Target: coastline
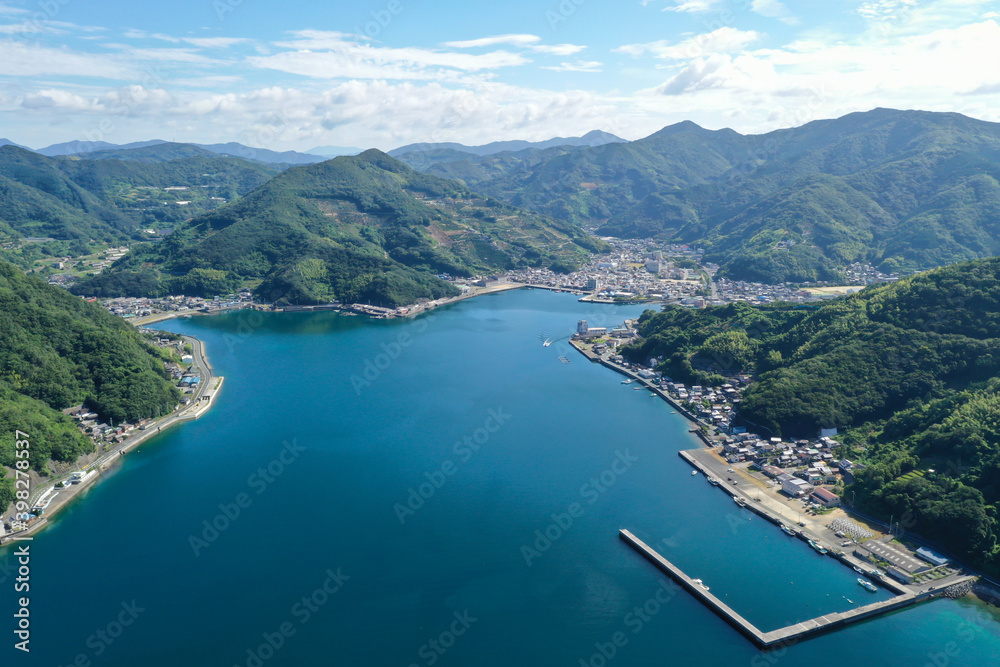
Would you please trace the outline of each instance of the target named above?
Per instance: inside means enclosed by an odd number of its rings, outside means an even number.
[[[133,434],[118,446],[79,469],[90,473],[85,479],[71,486],[58,489],[46,507],[44,513],[23,530],[0,535],[0,547],[5,546],[9,543],[25,539],[48,525],[50,520],[88,489],[104,477],[103,473],[110,468],[125,455],[139,446],[148,439],[178,424],[200,418],[213,406],[224,381],[224,376],[215,376],[206,354],[204,342],[195,337],[186,335],[185,339],[191,342],[195,357],[205,377],[190,405],[179,406],[170,414],[162,416],[147,425],[146,429]],[[42,497],[50,493],[61,480],[69,475],[61,475],[32,490],[29,502],[32,506]]]

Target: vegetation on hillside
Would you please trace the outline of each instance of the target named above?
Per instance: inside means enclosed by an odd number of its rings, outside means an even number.
[[[810,308],[781,303],[757,309],[741,303],[699,311],[671,308],[662,313],[645,313],[640,322],[641,342],[623,351],[631,359],[663,358],[661,370],[678,379],[708,383],[723,382],[725,373],[746,372],[757,378],[745,392],[739,414],[754,427],[789,436],[815,436],[820,428],[836,427],[846,432],[847,455],[869,464],[846,491],[854,494],[858,506],[882,515],[915,516],[911,529],[971,558],[996,564],[1000,556],[994,534],[1000,499],[1000,258],[961,263],[880,286]]]
[[[675,124],[639,141],[588,148],[562,148],[438,162],[425,167],[432,173],[463,180],[471,187],[518,206],[577,223],[598,226],[598,234],[634,238],[656,237],[705,247],[707,260],[721,264],[723,276],[774,283],[837,280],[844,266],[853,262],[871,263],[888,272],[905,272],[1000,254],[1000,125],[955,114],[879,109],[759,135],[741,135],[730,130],[708,131],[689,122]]]
[[[90,443],[60,410],[80,404],[115,422],[160,416],[171,411],[179,399],[179,392],[169,382],[157,354],[130,325],[101,308],[25,274],[9,263],[0,262],[0,389],[0,465],[13,465],[15,428],[30,434],[33,468],[42,469],[50,458],[59,461],[71,461],[90,450]]]
[[[374,149],[360,155],[289,169],[237,202],[182,225],[162,243],[133,252],[103,274],[74,288],[77,293],[106,296],[181,293],[203,296],[229,292],[241,285],[253,285],[263,298],[281,303],[364,302],[391,307],[456,294],[455,288],[434,276],[444,273],[459,276],[531,266],[574,268],[605,245],[569,223],[548,220],[472,193],[460,184],[418,172]]]

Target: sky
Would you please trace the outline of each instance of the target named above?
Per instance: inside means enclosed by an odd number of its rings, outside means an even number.
[[[0,0],[0,136],[35,149],[71,139],[120,143],[153,139],[205,143],[236,141],[259,148],[305,150],[324,145],[388,149],[419,141],[454,141],[472,145],[507,139],[541,140],[602,130],[632,141],[686,119],[710,129],[729,127],[743,133],[759,133],[878,107],[956,112],[1000,122],[1000,0],[510,0],[478,4],[448,0],[331,0],[310,3],[268,0]]]

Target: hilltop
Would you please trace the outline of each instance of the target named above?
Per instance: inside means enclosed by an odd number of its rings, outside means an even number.
[[[510,203],[560,219],[598,227],[597,234],[630,238],[656,237],[705,247],[707,260],[722,265],[722,276],[765,282],[837,280],[843,267],[853,262],[872,263],[888,273],[919,270],[1000,253],[1000,124],[971,119],[960,114],[878,109],[759,135],[743,135],[728,129],[711,131],[685,120],[634,142],[443,160],[425,160],[427,172],[464,181],[468,186]]]
[[[77,293],[102,295],[219,294],[250,284],[264,299],[286,303],[364,302],[391,307],[456,293],[453,287],[434,276],[443,273],[459,276],[531,266],[543,266],[570,271],[604,245],[571,224],[550,220],[477,195],[461,184],[418,172],[378,150],[369,150],[358,156],[337,158],[319,164],[290,168],[236,202],[183,224],[160,244],[133,252],[100,276],[76,286]]]

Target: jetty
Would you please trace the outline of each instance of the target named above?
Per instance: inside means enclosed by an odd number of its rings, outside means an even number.
[[[744,635],[760,648],[776,648],[816,634],[841,628],[851,623],[915,604],[920,601],[932,598],[944,591],[916,593],[906,592],[893,598],[858,607],[844,612],[834,612],[767,632],[763,631],[730,607],[629,531],[622,528],[618,536],[648,560],[680,584],[686,590]]]

